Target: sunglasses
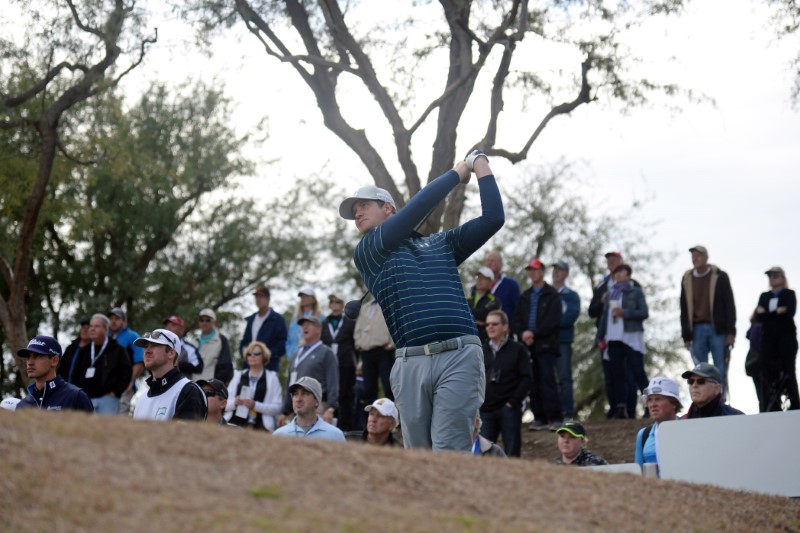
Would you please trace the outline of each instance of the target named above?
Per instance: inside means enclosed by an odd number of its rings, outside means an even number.
[[[173,341],[170,337],[163,333],[158,331],[148,332],[144,333],[142,337],[145,339],[150,339],[157,340],[162,338],[168,342],[174,349],[175,345]]]
[[[686,380],[688,381],[687,382],[690,387],[696,383],[699,385],[704,385],[707,383],[705,382],[717,383],[713,380],[712,380],[704,378],[690,378]]]
[[[501,322],[486,322],[486,326],[500,326],[501,324]]]
[[[199,320],[199,322],[211,322],[212,320],[211,318],[205,317],[200,317]]]
[[[252,352],[248,352],[247,351],[246,356],[257,356],[259,357],[263,355],[264,354],[260,351],[254,351]]]

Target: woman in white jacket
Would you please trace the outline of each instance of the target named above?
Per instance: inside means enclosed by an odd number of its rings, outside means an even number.
[[[263,342],[254,341],[245,349],[244,354],[248,368],[235,374],[228,387],[229,397],[234,400],[226,402],[226,418],[230,423],[243,427],[251,427],[256,430],[274,431],[276,424],[275,416],[281,414],[283,393],[277,373],[265,368],[271,357],[271,352]]]

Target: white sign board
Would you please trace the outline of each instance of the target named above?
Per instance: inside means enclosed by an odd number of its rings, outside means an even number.
[[[752,415],[743,415],[663,422],[658,429],[658,453],[661,479],[667,479],[709,484],[726,488],[793,497],[800,497],[800,462],[797,455],[797,447],[800,442],[800,410]]]

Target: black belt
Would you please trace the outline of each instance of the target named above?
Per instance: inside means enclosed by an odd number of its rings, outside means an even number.
[[[413,346],[404,348],[400,348],[395,351],[395,358],[405,357],[409,357],[425,355],[433,355],[462,348],[466,345],[473,344],[480,346],[481,344],[479,337],[472,335],[466,335],[442,341],[437,341],[421,346]]]

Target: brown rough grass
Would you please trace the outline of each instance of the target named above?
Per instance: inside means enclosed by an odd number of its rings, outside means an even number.
[[[0,412],[0,514],[3,531],[331,531],[354,532],[393,531],[800,531],[800,501],[626,475],[611,475],[552,465],[540,460],[479,459],[459,454],[373,448],[357,443],[330,443],[274,438],[267,435],[190,423],[143,423],[126,419],[93,417],[76,413]],[[526,434],[527,444],[553,457],[552,434]],[[549,440],[549,446],[530,444],[531,439]],[[623,423],[616,430],[630,431]]]

